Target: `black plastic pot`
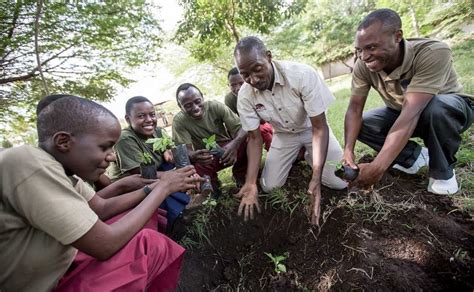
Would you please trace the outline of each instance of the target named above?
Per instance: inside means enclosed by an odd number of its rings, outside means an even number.
[[[181,144],[172,148],[173,157],[174,159],[176,168],[181,168],[186,166],[191,165],[188,154],[187,147],[185,144]]]
[[[359,173],[359,168],[355,169],[354,169],[347,165],[344,165],[335,170],[335,175],[338,177],[346,181],[352,181],[356,179]]]
[[[155,164],[140,164],[141,177],[147,179],[157,179],[156,166]]]
[[[218,146],[214,148],[209,151],[209,153],[217,158],[221,158],[223,155],[225,151],[224,150],[224,149],[219,146]]]
[[[204,175],[203,178],[205,178],[205,181],[201,183],[201,189],[200,191],[202,195],[208,196],[213,192],[213,188],[211,183],[210,176],[206,175]]]

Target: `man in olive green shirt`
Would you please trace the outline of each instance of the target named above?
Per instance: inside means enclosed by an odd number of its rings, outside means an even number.
[[[246,132],[241,129],[240,121],[237,115],[232,112],[226,105],[216,101],[204,101],[202,93],[196,86],[189,83],[186,83],[179,86],[176,93],[177,102],[181,110],[173,119],[172,137],[176,144],[184,144],[188,145],[189,156],[191,161],[195,166],[199,175],[210,175],[212,186],[217,189],[215,195],[219,196],[217,172],[226,167],[233,165],[233,176],[238,186],[245,181],[245,174],[247,166],[246,147]],[[223,148],[224,154],[219,158],[212,154],[205,148],[205,144],[202,138],[207,138],[215,134],[217,143]]]
[[[355,168],[354,146],[357,139],[370,146],[379,152],[373,162],[359,164],[360,175],[352,184],[364,187],[370,186],[379,181],[384,173],[390,166],[413,175],[423,166],[429,164],[429,174],[428,191],[437,194],[452,194],[458,192],[458,186],[453,168],[456,161],[455,155],[459,148],[462,132],[469,128],[473,121],[473,104],[468,95],[462,93],[462,87],[459,83],[453,65],[451,51],[447,45],[438,41],[427,39],[403,39],[400,16],[395,11],[388,9],[380,9],[371,13],[362,21],[357,30],[355,46],[358,57],[352,76],[352,90],[350,102],[345,118],[345,136],[344,159],[345,163]],[[385,102],[386,107],[362,113],[368,93],[371,87],[377,91]],[[412,137],[421,137],[427,148],[423,148],[414,141],[408,140]]]

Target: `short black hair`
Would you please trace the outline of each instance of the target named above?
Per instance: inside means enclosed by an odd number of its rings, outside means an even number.
[[[40,110],[37,119],[37,127],[39,144],[45,141],[59,131],[64,131],[79,135],[85,133],[91,133],[100,125],[99,120],[100,117],[111,117],[118,121],[114,114],[103,106],[93,101],[73,95],[66,95],[56,99]],[[54,99],[48,96],[43,99],[49,100]]]
[[[178,96],[181,91],[185,91],[189,89],[190,88],[195,88],[200,94],[203,98],[203,95],[199,88],[196,86],[190,83],[184,83],[180,85],[179,85],[176,91],[176,100],[179,106],[179,101]]]
[[[126,102],[125,111],[126,111],[126,115],[130,115],[133,105],[138,103],[147,102],[151,103],[153,105],[149,99],[143,96],[135,96],[131,98]]]
[[[376,22],[381,22],[383,26],[383,31],[394,32],[401,30],[402,23],[400,17],[396,11],[387,8],[383,8],[374,11],[369,14],[362,20],[357,29],[359,31],[368,27]]]
[[[267,49],[263,41],[258,38],[254,36],[248,36],[239,40],[239,41],[236,45],[234,51],[234,56],[236,56],[238,52],[242,52],[246,53],[252,51],[250,50],[256,49],[260,54],[265,55],[267,51]]]
[[[239,72],[237,68],[235,67],[233,67],[233,68],[229,70],[227,78],[228,79],[231,77],[229,76],[238,75],[239,73]]]
[[[54,95],[49,95],[41,99],[38,104],[36,110],[36,115],[40,115],[38,114],[47,106],[55,101],[64,97],[70,96],[71,95],[63,94],[52,94]]]

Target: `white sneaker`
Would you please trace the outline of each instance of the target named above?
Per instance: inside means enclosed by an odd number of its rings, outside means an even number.
[[[453,170],[453,175],[450,179],[444,180],[439,179],[439,180],[430,177],[428,185],[427,190],[432,193],[442,195],[448,195],[455,194],[459,189],[458,185],[454,171]]]
[[[429,159],[428,150],[426,147],[422,147],[422,149],[417,159],[411,167],[407,168],[404,167],[398,164],[393,165],[392,167],[408,174],[415,174],[423,167],[428,165],[429,163]]]

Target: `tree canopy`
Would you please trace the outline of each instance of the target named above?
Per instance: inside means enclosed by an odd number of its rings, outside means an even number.
[[[132,81],[123,76],[127,69],[154,60],[158,60],[158,50],[162,42],[160,25],[152,13],[154,7],[144,0],[122,1],[60,1],[6,0],[1,2],[0,13],[0,104],[2,108],[1,118],[13,122],[19,119],[18,114],[34,117],[33,110],[39,98],[49,93],[65,92],[99,100],[109,100],[115,93],[114,84],[127,85]]]

